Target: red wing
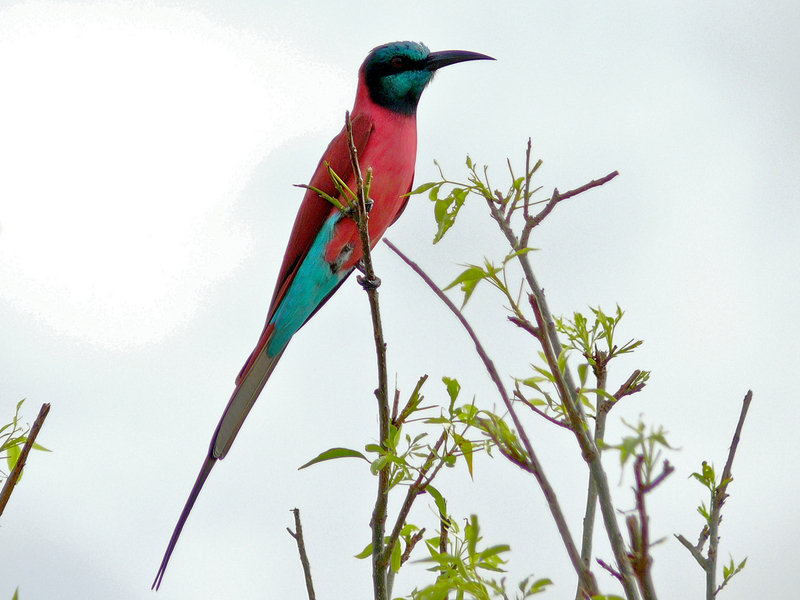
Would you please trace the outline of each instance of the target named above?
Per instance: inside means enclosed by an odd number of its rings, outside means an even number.
[[[332,205],[312,190],[307,190],[296,218],[276,284],[267,320],[267,325],[292,282],[300,265],[332,210]],[[318,165],[309,185],[337,198],[338,193],[330,178],[324,163],[328,162],[333,170],[346,182],[354,177],[344,128],[330,143]],[[367,116],[361,115],[352,118],[353,138],[359,156],[363,156],[373,125]]]
[[[390,224],[390,226],[394,224],[400,217],[403,213],[407,206],[410,197],[408,194],[412,191],[413,187],[413,183],[414,175],[412,175],[412,181],[406,193],[403,203],[400,207],[394,218]]]
[[[270,321],[292,283],[301,264],[333,208],[331,204],[309,188],[306,192],[295,221],[278,277],[264,328],[256,347],[241,370],[236,380],[237,385],[242,381],[255,359],[263,349],[271,334]],[[331,141],[319,163],[309,185],[337,198],[338,194],[325,166],[326,161],[343,180],[348,181],[354,179],[345,129],[344,129]],[[358,115],[352,119],[353,138],[359,157],[363,155],[373,128],[373,124],[366,115]]]

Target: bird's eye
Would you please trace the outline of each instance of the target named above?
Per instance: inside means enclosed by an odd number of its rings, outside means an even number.
[[[391,59],[391,63],[393,67],[398,68],[398,69],[403,67],[404,65],[404,60],[402,57],[396,56]]]

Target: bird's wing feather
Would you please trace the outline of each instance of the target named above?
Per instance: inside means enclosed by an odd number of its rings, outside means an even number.
[[[403,213],[407,206],[410,197],[408,194],[412,191],[413,187],[413,180],[415,174],[412,174],[411,183],[408,188],[404,196],[404,199],[402,204],[399,208],[396,214],[390,224],[390,226],[396,222],[400,217]]]
[[[289,287],[299,267],[333,208],[330,203],[309,188],[298,212],[281,268],[276,285],[267,321],[268,324]],[[354,180],[346,134],[344,128],[330,143],[316,169],[309,186],[320,190],[333,197],[339,196],[325,166],[326,161],[334,172],[352,187],[350,182]],[[368,116],[362,114],[352,118],[353,139],[358,155],[362,157],[373,129],[373,123]]]
[[[278,277],[264,328],[256,346],[237,377],[236,382],[238,386],[252,368],[256,358],[268,343],[271,334],[270,323],[277,309],[291,285],[302,263],[323,225],[334,209],[331,204],[312,190],[308,189],[299,210],[291,233],[282,265]],[[336,198],[338,194],[325,166],[326,161],[334,172],[350,185],[350,180],[354,179],[345,128],[330,142],[311,179],[309,186],[320,190]],[[363,156],[374,124],[368,116],[363,114],[352,117],[353,139],[358,155]]]
[[[202,488],[216,461],[226,455],[243,423],[280,358],[283,352],[271,357],[262,351],[272,335],[274,327],[270,322],[296,275],[300,265],[308,253],[316,237],[332,210],[331,205],[312,190],[307,190],[297,216],[279,275],[265,326],[258,343],[236,379],[236,387],[223,414],[211,443],[211,447],[175,528],[153,586],[158,589],[171,556],[185,523]],[[326,161],[340,177],[351,185],[349,180],[354,179],[351,165],[345,129],[333,139],[319,163],[309,185],[334,197],[338,196],[337,190],[331,181],[325,166]],[[352,118],[354,144],[359,154],[363,155],[374,124],[365,114]]]
[[[282,353],[270,358],[263,350],[271,337],[274,326],[271,321],[277,308],[283,300],[311,246],[334,207],[316,192],[308,188],[300,208],[293,228],[278,279],[264,329],[258,342],[236,380],[236,388],[225,411],[215,434],[211,450],[214,457],[224,458],[241,426],[272,372]],[[326,161],[345,182],[354,177],[344,128],[331,142],[319,163],[309,185],[334,197],[338,194],[325,166]],[[353,138],[357,151],[360,155],[366,147],[373,125],[368,117],[361,115],[352,118]]]

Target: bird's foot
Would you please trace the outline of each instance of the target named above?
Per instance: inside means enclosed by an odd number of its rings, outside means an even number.
[[[354,220],[357,220],[358,210],[356,202],[340,210],[347,217]],[[368,198],[365,202],[365,210],[368,215],[370,213],[374,205],[374,200]]]
[[[358,283],[367,291],[372,290],[376,290],[381,284],[381,280],[376,276],[372,278],[368,278],[360,275],[356,277]]]

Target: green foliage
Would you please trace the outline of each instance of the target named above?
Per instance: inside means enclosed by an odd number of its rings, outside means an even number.
[[[429,493],[440,515],[447,515],[447,499],[430,483],[441,468],[455,466],[459,458],[463,458],[471,477],[474,475],[473,466],[474,453],[486,448],[484,441],[470,439],[469,434],[479,423],[475,407],[471,403],[457,407],[461,386],[456,378],[442,377],[447,399],[437,413],[431,414],[437,406],[422,406],[423,397],[420,391],[427,377],[423,377],[419,381],[404,408],[395,415],[390,426],[390,434],[383,444],[370,443],[365,446],[366,453],[374,456],[370,459],[361,452],[345,448],[332,448],[321,453],[299,468],[305,468],[322,462],[343,458],[360,458],[368,461],[372,475],[388,470],[389,490],[402,486],[414,487],[417,491],[411,499],[424,492]],[[415,524],[403,523],[399,538],[402,543],[397,543],[389,537],[385,537],[385,544],[392,545],[390,567],[395,572],[399,571],[404,561],[403,555],[419,541],[413,538],[420,530]],[[372,543],[356,556],[363,559],[372,555]],[[430,442],[432,429],[438,429],[439,437],[437,442]],[[405,433],[413,427],[414,433]]]
[[[460,284],[464,297],[462,305],[462,310],[478,284],[485,280],[503,293],[511,303],[512,312],[521,314],[519,298],[516,298],[510,293],[506,278],[506,268],[509,262],[521,255],[533,250],[528,248],[508,253],[499,267],[487,259],[484,259],[484,266],[468,264],[463,266],[468,267],[453,281],[443,289],[446,291]]]
[[[621,419],[622,422],[634,435],[624,436],[619,444],[613,445],[604,443],[602,448],[619,451],[620,455],[620,463],[624,466],[631,457],[644,456],[643,468],[646,482],[651,482],[662,455],[662,449],[675,450],[669,444],[666,439],[667,432],[660,426],[656,428],[651,427],[648,433],[647,427],[640,419],[635,426]]]
[[[409,194],[427,194],[432,203],[436,227],[433,243],[438,243],[453,226],[470,193],[487,202],[491,216],[508,242],[510,250],[500,261],[485,256],[481,264],[465,264],[445,290],[460,289],[463,309],[482,281],[501,293],[510,322],[533,337],[539,345],[530,373],[514,378],[514,397],[501,390],[507,413],[501,414],[476,407],[475,401],[459,404],[462,388],[455,378],[443,377],[446,395],[437,415],[431,416],[420,393],[423,377],[399,415],[395,405],[388,440],[366,446],[371,472],[388,479],[390,491],[402,485],[408,488],[406,501],[391,536],[384,536],[384,551],[368,545],[358,558],[374,557],[396,574],[421,541],[429,555],[424,561],[437,576],[435,583],[413,591],[410,600],[523,599],[545,590],[551,580],[527,578],[510,591],[502,574],[509,545],[484,546],[475,514],[461,528],[448,511],[447,498],[431,483],[442,467],[454,467],[462,457],[470,475],[474,476],[474,453],[484,450],[490,457],[494,449],[520,468],[536,475],[547,497],[549,487],[517,409],[520,405],[574,433],[592,474],[582,539],[592,539],[595,520],[594,497],[600,504],[609,538],[622,540],[617,520],[605,516],[619,511],[609,493],[599,449],[618,451],[623,468],[634,458],[636,513],[626,518],[630,543],[611,543],[626,597],[652,597],[649,548],[655,544],[649,540],[645,497],[673,471],[667,460],[660,466],[662,452],[670,448],[664,428],[622,422],[629,431],[615,446],[603,442],[607,414],[620,399],[640,391],[649,380],[650,372],[635,370],[614,395],[606,390],[609,361],[638,348],[644,342],[633,340],[617,344],[618,328],[624,314],[619,306],[609,315],[598,306],[588,317],[576,311],[571,318],[551,319],[541,286],[536,282],[528,255],[531,232],[560,202],[611,180],[617,172],[563,194],[556,190],[536,215],[532,211],[535,204],[530,180],[542,163],[530,167],[530,142],[523,177],[516,177],[509,161],[510,183],[505,194],[491,186],[486,166],[480,171],[467,156],[467,183],[446,180],[438,163],[441,180],[420,185]],[[439,534],[425,537],[425,530],[406,521],[412,500],[428,492],[439,518]],[[716,483],[713,469],[705,464],[702,472],[693,475],[714,494],[726,482]],[[340,457],[366,457],[359,452],[337,448],[321,454],[305,466]],[[478,352],[499,388],[505,386],[477,339]],[[720,589],[745,566],[746,560],[737,565],[732,559],[723,569],[725,579]],[[575,385],[567,362],[574,351],[585,359],[576,367],[580,385]],[[548,504],[557,522],[564,521],[557,499],[548,496]],[[622,600],[619,596],[597,594],[593,600]],[[577,568],[582,585],[593,577]],[[512,264],[520,264],[522,277],[512,275]],[[588,384],[590,368],[597,381],[593,388]],[[432,443],[431,427],[438,428],[438,441]],[[709,513],[704,504],[699,511],[709,521]],[[339,189],[344,197],[350,190]]]
[[[360,452],[345,448],[332,448],[320,454],[316,457],[298,468],[299,471],[312,465],[329,460],[348,457],[365,459],[364,460],[368,462],[370,461]]]
[[[710,502],[708,507],[703,501],[697,509],[705,521],[705,530],[709,530],[713,528],[713,520],[712,511],[709,506],[713,506],[715,501],[722,503],[726,496],[721,488],[731,482],[732,478],[724,479],[718,482],[714,467],[703,460],[700,472],[694,472],[689,476],[700,482],[709,492]],[[747,561],[747,557],[737,565],[731,555],[729,565],[723,565],[723,581],[720,585],[717,591],[721,590],[733,577],[744,569]]]
[[[698,481],[709,490],[712,504],[717,493],[718,488],[733,480],[731,479],[726,479],[717,483],[715,471],[713,465],[709,465],[706,461],[703,461],[701,471],[693,473],[689,475]],[[705,518],[708,527],[712,527],[712,518],[710,509],[702,502],[697,511]]]
[[[594,323],[590,326],[587,318],[579,312],[575,312],[572,320],[561,318],[556,318],[556,329],[567,337],[568,343],[564,346],[578,351],[587,358],[593,367],[597,367],[597,357],[600,353],[598,344],[604,341],[606,361],[619,355],[631,352],[644,342],[631,340],[620,348],[615,344],[614,335],[617,326],[622,319],[624,312],[617,304],[615,315],[611,316],[604,313],[601,308],[590,308],[595,317]]]
[[[436,582],[420,590],[416,588],[409,597],[413,600],[444,600],[448,598],[462,599],[488,600],[494,597],[524,599],[544,591],[547,586],[553,583],[548,579],[532,580],[531,576],[519,583],[513,596],[509,595],[505,576],[499,579],[487,576],[488,573],[503,573],[502,565],[506,562],[501,556],[510,551],[510,546],[503,544],[486,547],[481,546],[481,538],[477,515],[472,515],[464,528],[463,533],[452,519],[447,520],[446,550],[441,550],[441,536],[426,540],[426,547],[430,556],[422,562],[432,563],[431,571],[439,573]]]
[[[326,160],[324,165],[332,182],[338,193],[338,197],[331,196],[322,190],[313,186],[302,184],[298,184],[294,187],[298,187],[314,191],[322,198],[337,208],[343,213],[348,216],[353,216],[357,210],[356,204],[358,200],[357,193],[351,190],[344,180],[335,172]],[[365,175],[363,185],[364,195],[365,199],[369,199],[369,193],[373,174],[370,167]]]
[[[434,204],[434,215],[437,225],[437,231],[434,237],[433,244],[438,243],[452,226],[468,195],[472,193],[484,198],[500,200],[504,208],[512,212],[524,202],[535,192],[540,188],[528,191],[528,198],[525,197],[525,177],[515,177],[510,164],[508,165],[512,180],[505,195],[495,189],[493,193],[488,176],[488,167],[483,168],[483,178],[478,172],[476,166],[468,155],[465,163],[469,172],[468,183],[450,181],[446,179],[438,162],[434,161],[442,178],[439,182],[431,182],[418,186],[409,195],[428,193],[428,197]],[[543,162],[539,161],[530,171],[530,175],[536,172]],[[451,190],[442,197],[442,190],[446,185]]]
[[[0,460],[4,454],[9,471],[13,470],[20,456],[23,447],[27,441],[30,429],[21,427],[19,423],[20,419],[19,414],[25,398],[17,403],[12,421],[0,427]],[[50,452],[50,450],[34,442],[32,447],[37,450]]]
[[[729,555],[730,557],[730,561],[728,565],[723,565],[723,581],[717,590],[721,590],[733,577],[744,569],[747,561],[747,557],[743,560],[736,566],[733,557]]]

